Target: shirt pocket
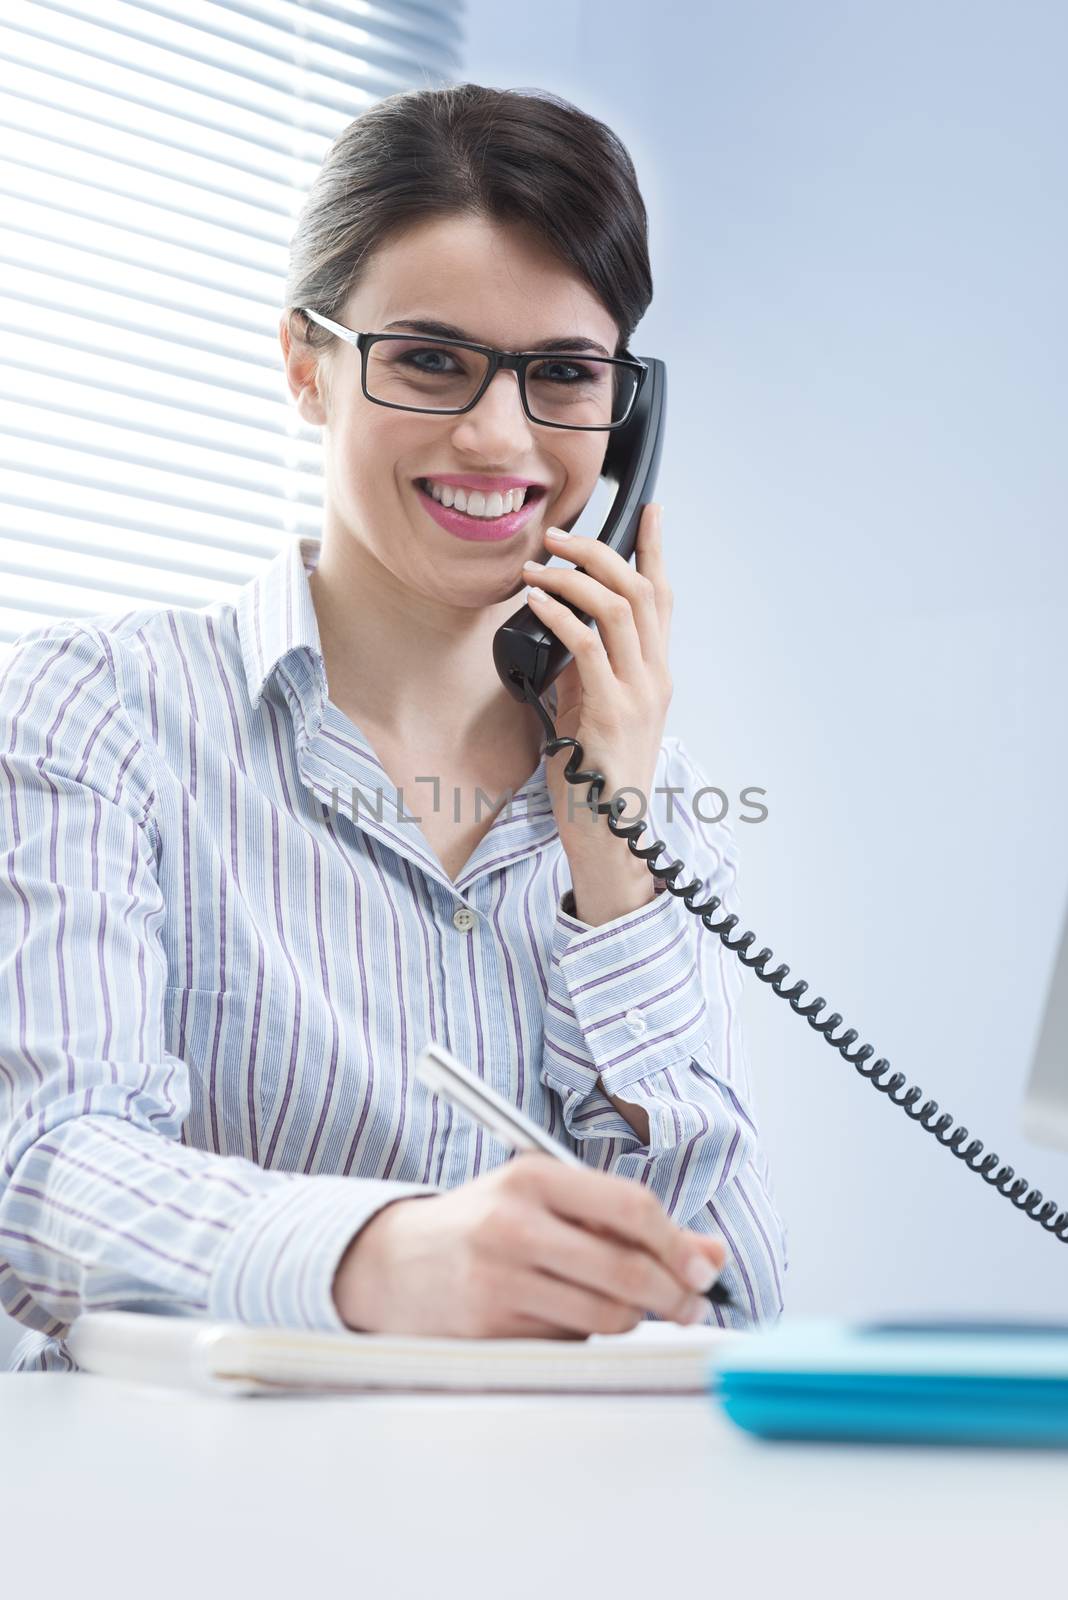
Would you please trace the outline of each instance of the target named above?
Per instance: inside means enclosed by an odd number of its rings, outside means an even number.
[[[190,1105],[183,1138],[194,1147],[257,1159],[260,1126],[265,1112],[263,1096],[276,1093],[278,1073],[276,1053],[262,1048],[267,1006],[260,1006],[258,1024],[253,997],[235,989],[222,991],[169,985],[164,993],[164,1037],[167,1050],[187,1065]],[[258,1025],[260,1044],[252,1049]]]

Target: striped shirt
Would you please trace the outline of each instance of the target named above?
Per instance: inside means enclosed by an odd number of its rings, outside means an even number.
[[[422,1044],[436,1039],[593,1167],[649,1185],[678,1224],[722,1237],[731,1254],[724,1274],[737,1308],[708,1307],[721,1324],[747,1326],[779,1316],[787,1253],[755,1121],[741,1022],[741,964],[666,891],[641,908],[595,928],[580,921],[541,763],[501,809],[454,881],[417,826],[427,796],[399,796],[361,731],[330,700],[308,578],[320,541],[294,540],[228,603],[66,621],[25,634],[7,656],[0,693],[0,1308],[25,1326],[13,1369],[74,1369],[62,1336],[82,1310],[121,1308],[343,1332],[331,1289],[338,1262],[359,1228],[389,1199],[448,1190],[509,1160],[508,1149],[426,1090],[412,1072]],[[708,782],[676,737],[663,740],[643,844],[658,837],[728,910],[736,910],[736,838],[696,794]],[[642,1106],[650,1119],[646,1146],[606,1096]]]

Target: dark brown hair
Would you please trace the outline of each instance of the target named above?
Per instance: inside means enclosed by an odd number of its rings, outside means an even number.
[[[501,223],[526,223],[558,257],[584,280],[620,329],[616,354],[626,348],[652,297],[647,216],[630,156],[618,137],[603,123],[549,91],[490,88],[468,83],[401,93],[383,99],[350,123],[334,141],[310,190],[292,236],[285,294],[292,334],[319,351],[334,343],[330,332],[305,318],[293,319],[293,308],[307,306],[335,320],[375,249],[414,223],[460,213],[480,215]]]

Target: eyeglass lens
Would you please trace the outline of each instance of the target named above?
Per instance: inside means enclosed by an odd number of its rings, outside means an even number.
[[[479,352],[419,339],[379,339],[366,352],[366,387],[370,396],[385,403],[430,411],[459,409],[473,399],[486,375],[490,359]],[[604,427],[627,416],[637,387],[637,372],[593,356],[553,354],[530,363],[525,373],[528,408],[538,421],[579,427]]]

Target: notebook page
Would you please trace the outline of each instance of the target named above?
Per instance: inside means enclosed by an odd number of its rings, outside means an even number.
[[[237,1393],[388,1391],[459,1392],[706,1393],[713,1357],[749,1336],[716,1328],[647,1321],[622,1335],[594,1335],[585,1340],[523,1339],[445,1339],[398,1335],[307,1332],[121,1311],[83,1314],[73,1325],[66,1341],[77,1364],[84,1370],[118,1378]]]

